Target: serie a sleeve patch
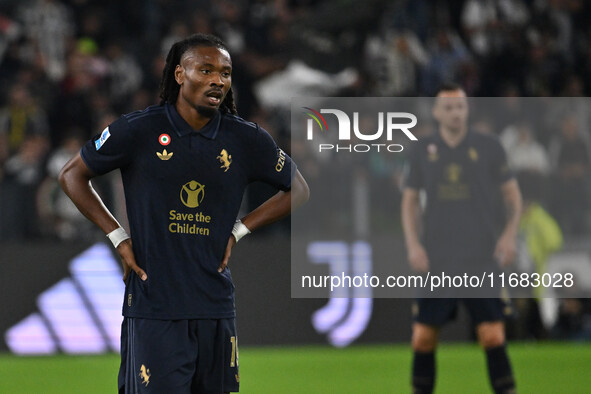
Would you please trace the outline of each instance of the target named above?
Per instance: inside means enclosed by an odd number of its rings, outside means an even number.
[[[110,134],[109,127],[106,127],[103,131],[100,136],[95,142],[95,147],[97,151],[101,148],[108,139],[110,136]]]

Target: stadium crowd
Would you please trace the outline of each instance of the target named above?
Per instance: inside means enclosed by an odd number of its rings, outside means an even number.
[[[159,84],[166,51],[173,42],[194,32],[213,33],[226,40],[234,61],[233,84],[240,116],[257,122],[270,131],[281,146],[289,147],[289,108],[291,96],[432,96],[441,82],[453,80],[461,84],[471,97],[587,97],[591,92],[591,3],[580,0],[326,0],[222,0],[213,2],[202,0],[5,0],[0,5],[0,241],[46,238],[69,240],[94,238],[93,229],[60,190],[56,180],[59,170],[87,139],[98,133],[121,114],[159,103]],[[588,235],[591,121],[586,111],[573,111],[544,126],[517,123],[500,129],[493,121],[479,126],[500,135],[515,170],[529,177],[533,199],[542,202],[555,217],[565,235]],[[96,186],[103,198],[115,211],[123,209],[120,184],[111,177],[100,180]],[[378,163],[372,167],[376,186],[389,182],[396,193],[402,169],[396,162],[391,169]],[[257,206],[270,192],[257,184],[249,189],[247,205]],[[313,189],[314,168],[303,169]]]

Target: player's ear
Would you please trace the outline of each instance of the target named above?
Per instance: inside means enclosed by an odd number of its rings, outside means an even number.
[[[176,66],[175,71],[174,73],[176,82],[181,86],[184,81],[185,71],[184,67],[179,64],[179,65]]]

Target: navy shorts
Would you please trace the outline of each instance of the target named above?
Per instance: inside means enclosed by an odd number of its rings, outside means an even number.
[[[119,394],[169,394],[217,394],[239,391],[238,345],[234,318],[224,319],[164,320],[133,318],[126,317],[122,324],[121,347],[121,364],[118,378]]]
[[[459,303],[463,303],[475,325],[485,322],[503,321],[512,315],[512,308],[509,299],[493,298],[467,298],[463,299],[451,298],[418,298],[413,305],[413,315],[416,322],[439,327],[456,318]]]

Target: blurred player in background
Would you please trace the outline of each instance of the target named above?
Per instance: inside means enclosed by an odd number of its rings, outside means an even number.
[[[517,234],[522,202],[517,182],[509,170],[503,148],[495,138],[468,130],[468,103],[464,90],[456,84],[445,84],[438,92],[432,112],[439,126],[435,133],[420,140],[409,155],[408,170],[402,199],[401,212],[409,262],[414,270],[421,272],[460,274],[464,272],[492,272],[511,263],[515,255]],[[412,343],[414,354],[412,373],[412,385],[415,394],[432,393],[435,386],[435,355],[440,327],[453,318],[457,310],[458,298],[418,298],[415,304]],[[499,298],[466,298],[461,300],[467,308],[475,325],[478,341],[486,353],[490,381],[495,393],[515,393],[515,382],[506,349],[504,318],[507,312],[505,303]],[[500,189],[508,215],[503,232],[497,240],[495,228],[495,205],[493,197]],[[426,208],[423,217],[423,238],[419,239],[419,194],[422,189],[426,195]]]
[[[83,214],[107,234],[122,259],[126,286],[123,310],[119,393],[221,393],[238,391],[239,382],[237,338],[235,322],[234,287],[227,264],[233,247],[244,235],[289,214],[292,208],[308,199],[308,187],[295,165],[264,129],[238,117],[231,88],[232,64],[226,45],[216,36],[197,34],[175,43],[169,51],[161,82],[161,104],[122,116],[86,144],[77,155],[65,165],[60,174],[61,186]],[[91,178],[119,168],[122,174],[131,233],[131,238],[104,205],[90,184]],[[259,180],[278,188],[279,192],[240,220],[236,220],[245,188],[249,183]]]

